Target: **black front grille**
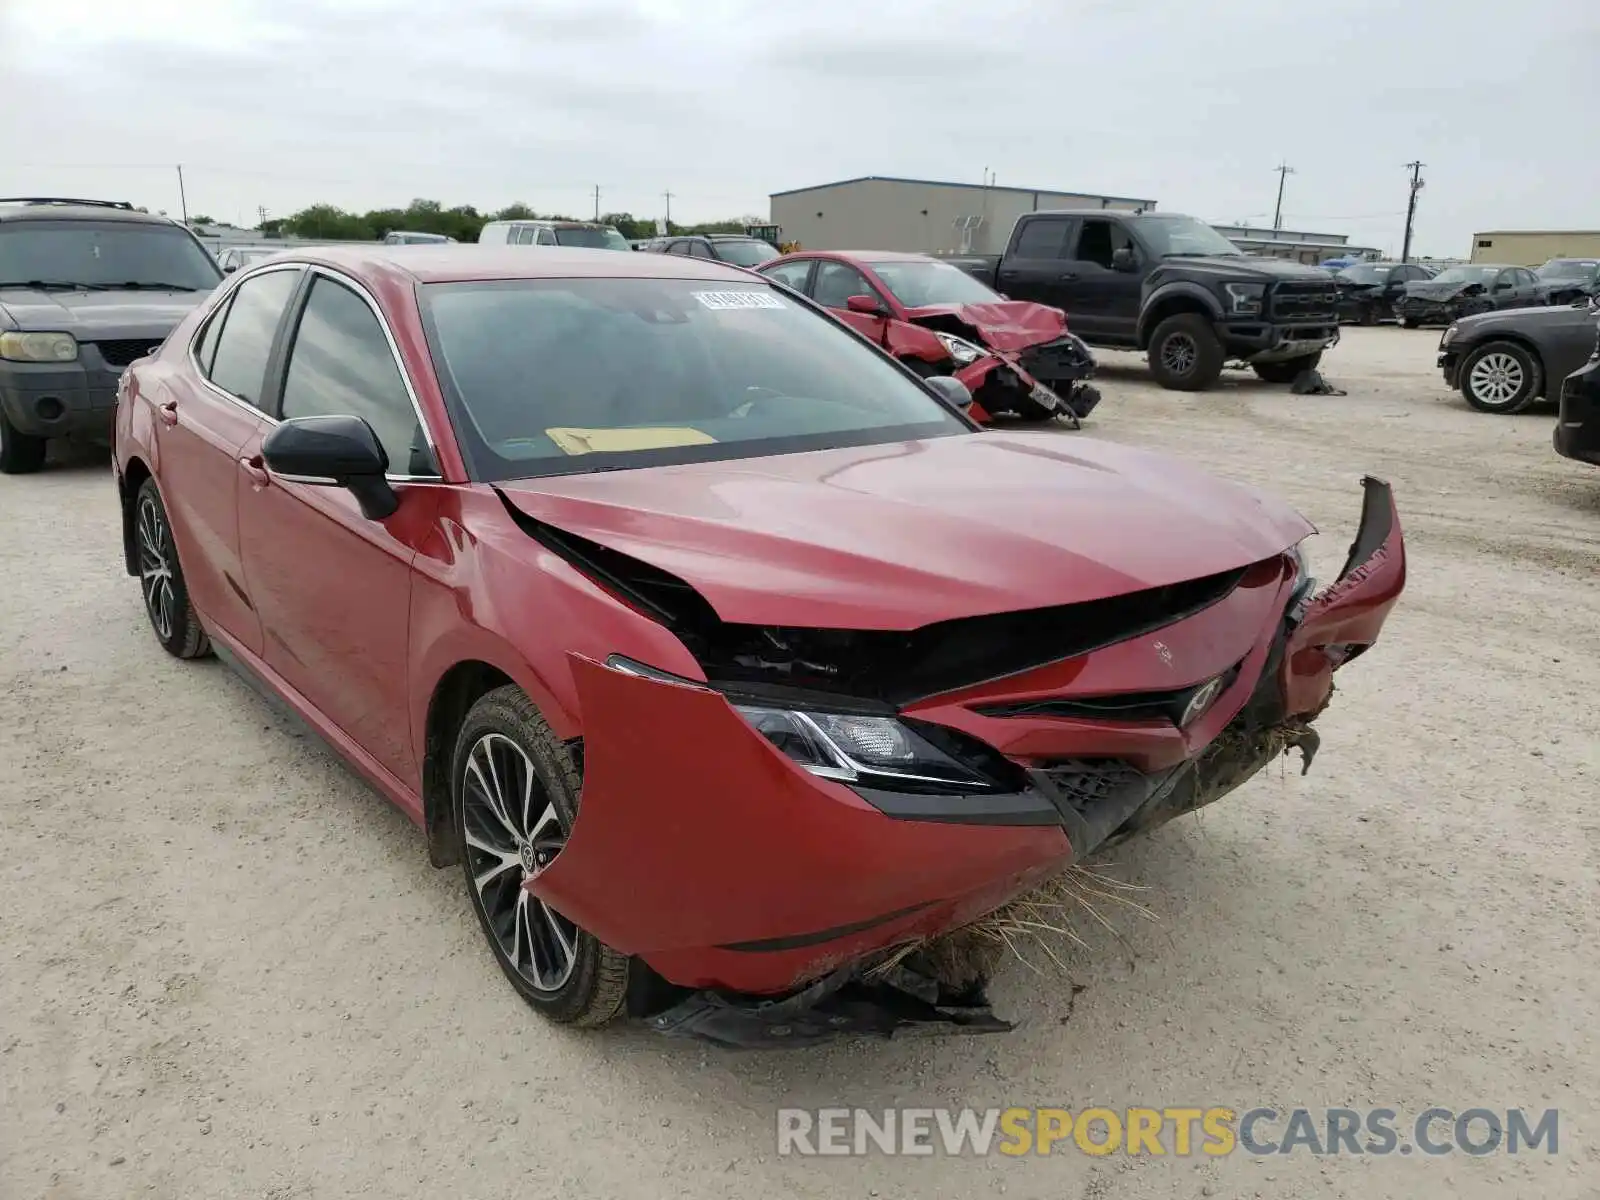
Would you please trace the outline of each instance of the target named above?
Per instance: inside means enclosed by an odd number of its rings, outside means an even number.
[[[1110,798],[1130,788],[1146,789],[1149,781],[1142,773],[1123,761],[1111,759],[1099,760],[1075,759],[1059,761],[1043,769],[1043,773],[1054,788],[1080,815],[1089,816]]]
[[[156,350],[162,342],[160,338],[144,338],[142,339],[118,339],[98,341],[90,344],[95,345],[104,361],[111,366],[124,367]]]
[[[1330,321],[1334,318],[1338,303],[1338,288],[1330,281],[1326,283],[1312,281],[1303,283],[1283,282],[1274,284],[1271,290],[1271,316],[1276,320],[1309,321]]]

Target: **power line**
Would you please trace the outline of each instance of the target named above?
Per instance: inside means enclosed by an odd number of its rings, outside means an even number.
[[[1401,260],[1402,264],[1408,262],[1413,233],[1414,221],[1418,193],[1424,185],[1420,173],[1425,164],[1419,160],[1404,164],[1411,170],[1411,177]]]

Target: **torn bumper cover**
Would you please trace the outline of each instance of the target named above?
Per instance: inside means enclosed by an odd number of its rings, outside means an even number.
[[[1246,781],[1277,755],[1298,747],[1308,768],[1318,742],[1309,724],[1329,702],[1333,672],[1371,646],[1405,583],[1404,542],[1388,484],[1367,478],[1361,526],[1339,579],[1319,594],[1292,553],[1256,565],[1226,598],[1155,632],[1068,661],[886,710],[929,738],[984,735],[1008,787],[907,789],[821,775],[756,731],[741,700],[715,684],[666,676],[638,664],[571,657],[585,725],[585,777],[578,817],[563,853],[527,886],[604,943],[642,959],[666,980],[695,993],[651,1020],[659,1032],[739,1045],[795,1045],[839,1034],[891,1034],[908,1030],[995,1031],[1010,1027],[990,1014],[980,986],[955,994],[888,963],[895,950],[975,921],[1087,854],[1210,803]],[[1244,655],[1208,679],[1171,692],[1092,698],[1019,697],[1018,681],[1063,672],[1090,677],[1095,657],[1157,662],[1163,650],[1221,645],[1221,631],[1243,638]]]

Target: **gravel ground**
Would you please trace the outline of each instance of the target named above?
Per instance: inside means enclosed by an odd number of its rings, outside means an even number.
[[[484,950],[455,873],[429,869],[417,831],[221,666],[170,661],[147,632],[135,584],[120,571],[113,490],[103,458],[75,457],[34,478],[0,478],[0,819],[8,833],[0,924],[0,1197],[594,1196],[1113,1197],[1593,1197],[1600,1113],[1600,959],[1595,954],[1600,797],[1600,473],[1553,456],[1548,411],[1510,419],[1476,414],[1443,388],[1432,366],[1435,333],[1352,329],[1324,366],[1348,397],[1298,397],[1239,373],[1213,394],[1183,398],[1146,383],[1132,357],[1106,354],[1105,399],[1088,435],[1157,446],[1284,495],[1327,532],[1308,544],[1319,577],[1336,572],[1355,525],[1362,472],[1392,480],[1407,528],[1412,578],[1380,646],[1343,673],[1312,774],[1274,767],[1225,801],[1121,851],[1113,866],[1161,919],[1110,912],[1117,937],[1083,921],[1085,948],[1067,954],[1068,979],[1009,965],[995,987],[997,1007],[1022,1022],[1010,1036],[856,1044],[777,1054],[733,1054],[627,1029],[583,1035],[544,1026],[515,999]],[[774,1153],[777,1106],[1231,1105],[1562,1109],[1560,1153],[1476,1158],[1130,1157],[800,1159]]]

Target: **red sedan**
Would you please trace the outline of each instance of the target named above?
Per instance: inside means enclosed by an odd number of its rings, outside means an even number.
[[[924,254],[881,251],[799,251],[761,264],[757,270],[808,296],[923,375],[948,374],[962,381],[974,395],[981,418],[1004,413],[1036,421],[1059,416],[1086,417],[1099,401],[1099,392],[1088,383],[1096,367],[1088,346],[1068,330],[1064,311],[1037,303],[1008,300],[954,265]]]
[[[1080,856],[1216,799],[1291,744],[1310,753],[1335,670],[1371,645],[1404,584],[1404,547],[1387,486],[1369,480],[1360,531],[1341,579],[1318,594],[1297,548],[1313,527],[1283,504],[1154,453],[1043,433],[983,432],[941,391],[803,299],[738,269],[684,257],[451,246],[306,249],[240,271],[122,380],[114,428],[125,553],[156,637],[178,659],[216,651],[281,698],[422,829],[434,865],[457,864],[491,950],[516,991],[553,1020],[592,1025],[632,1012],[664,1030],[750,1044],[928,1020],[977,1021],[983,1005],[869,970],[896,948],[972,921]]]

